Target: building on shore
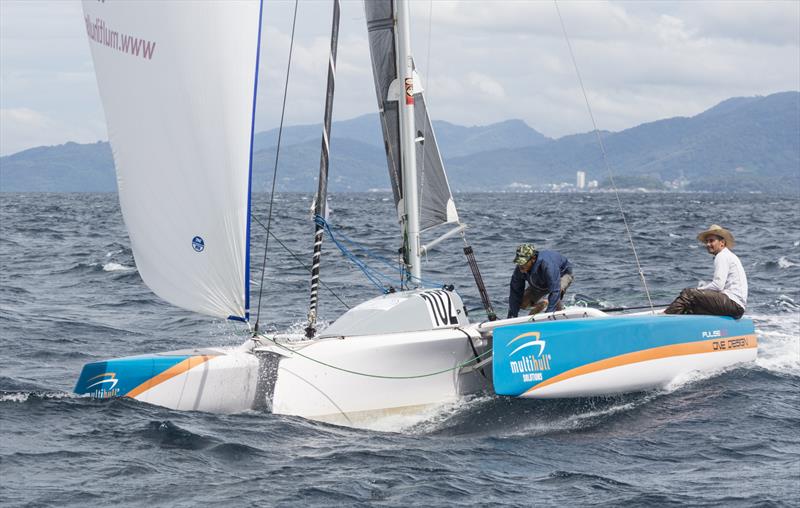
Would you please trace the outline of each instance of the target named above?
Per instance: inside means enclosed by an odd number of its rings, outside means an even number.
[[[585,189],[586,185],[586,172],[582,171],[577,171],[576,184],[576,189],[581,190]]]

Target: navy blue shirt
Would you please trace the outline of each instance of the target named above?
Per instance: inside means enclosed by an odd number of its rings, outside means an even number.
[[[521,272],[519,265],[516,267],[512,276],[510,286],[508,318],[517,317],[523,297],[526,281],[535,288],[543,292],[549,291],[547,312],[555,311],[560,295],[560,280],[563,275],[572,273],[572,268],[568,259],[556,251],[546,250],[540,250],[537,258],[530,270],[526,273]]]

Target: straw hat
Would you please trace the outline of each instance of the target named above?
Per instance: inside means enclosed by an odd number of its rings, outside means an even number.
[[[730,248],[735,245],[735,241],[733,236],[731,232],[724,228],[716,224],[712,224],[707,230],[702,232],[698,234],[697,239],[702,243],[706,243],[707,237],[712,235],[717,236],[725,240],[726,246]]]

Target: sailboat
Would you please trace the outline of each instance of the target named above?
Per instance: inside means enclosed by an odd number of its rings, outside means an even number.
[[[437,242],[463,232],[427,112],[422,87],[411,56],[408,1],[379,0],[364,3],[374,78],[393,194],[402,230],[406,288],[359,303],[319,332],[314,325],[315,309],[310,310],[307,336],[257,332],[238,347],[206,347],[113,359],[84,365],[74,392],[99,398],[126,397],[173,409],[228,413],[257,409],[346,425],[363,425],[385,415],[414,414],[480,391],[518,397],[580,397],[655,388],[688,371],[722,367],[755,358],[757,342],[752,321],[706,316],[666,316],[653,313],[612,317],[595,308],[571,307],[556,312],[503,320],[495,319],[488,297],[481,291],[490,320],[471,323],[461,297],[451,287],[422,288],[421,256]],[[152,291],[175,306],[218,318],[250,323],[250,223],[252,152],[262,8],[261,2],[103,2],[84,0],[83,9],[116,168],[121,207],[139,274]],[[444,224],[452,229],[427,245],[421,245],[421,232]],[[483,286],[471,250],[465,250],[480,290]],[[317,192],[318,220],[325,197]],[[338,2],[334,2],[334,18],[338,20]]]

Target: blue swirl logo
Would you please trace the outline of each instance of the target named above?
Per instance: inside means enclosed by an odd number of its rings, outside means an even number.
[[[192,240],[192,245],[193,249],[197,252],[201,252],[205,249],[205,244],[203,238],[199,236],[195,236]]]

